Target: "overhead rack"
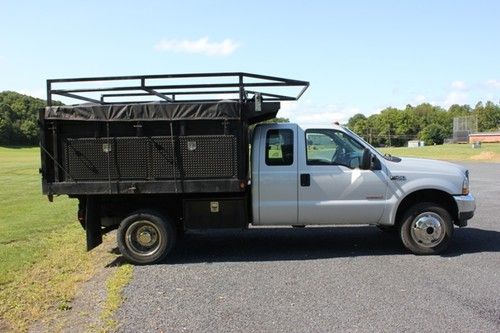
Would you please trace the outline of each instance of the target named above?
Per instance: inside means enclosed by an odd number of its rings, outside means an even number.
[[[47,80],[47,104],[51,107],[55,96],[61,96],[80,102],[84,102],[102,105],[113,104],[128,104],[153,102],[176,103],[199,103],[219,101],[224,98],[243,103],[248,100],[257,99],[264,101],[294,101],[300,98],[309,86],[309,82],[278,77],[240,72],[220,72],[218,73],[197,73],[153,75],[118,76],[53,79]]]

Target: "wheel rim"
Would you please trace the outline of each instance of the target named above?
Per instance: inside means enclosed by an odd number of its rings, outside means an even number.
[[[160,248],[162,240],[161,234],[159,230],[152,222],[145,220],[133,222],[127,230],[125,236],[125,242],[130,251],[139,256],[150,256],[156,253]]]
[[[444,238],[445,234],[444,225],[444,221],[440,215],[436,213],[432,212],[424,212],[419,215],[413,220],[411,228],[411,235],[414,241],[419,245],[425,247],[433,247],[439,244]]]

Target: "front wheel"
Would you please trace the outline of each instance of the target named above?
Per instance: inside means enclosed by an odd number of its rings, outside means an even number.
[[[125,218],[120,224],[117,235],[118,246],[122,255],[131,263],[140,265],[157,263],[164,259],[171,251],[175,245],[176,237],[176,231],[170,220],[159,213],[154,211],[138,211]]]
[[[412,206],[404,216],[400,228],[400,236],[404,246],[409,250],[415,254],[438,254],[444,251],[448,246],[451,240],[453,232],[453,226],[452,219],[449,212],[441,206],[434,203],[424,202]]]

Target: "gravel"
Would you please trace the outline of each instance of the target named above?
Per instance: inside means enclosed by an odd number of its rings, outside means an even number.
[[[206,331],[229,332],[253,331],[292,332],[317,331],[367,332],[378,331],[396,332],[407,331],[500,332],[500,164],[468,164],[471,171],[471,188],[477,200],[476,216],[469,222],[469,228],[455,229],[454,242],[446,253],[440,256],[416,256],[405,252],[397,237],[368,226],[293,229],[289,228],[254,228],[244,231],[216,231],[188,234],[167,263],[151,266],[136,267],[133,280],[125,289],[125,301],[118,313],[120,332],[193,332]]]

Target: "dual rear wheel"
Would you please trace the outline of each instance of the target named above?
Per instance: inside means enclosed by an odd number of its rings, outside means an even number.
[[[174,247],[176,240],[176,230],[174,225],[171,220],[157,211],[145,210],[132,213],[121,222],[118,229],[117,238],[118,246],[121,253],[129,262],[139,265],[144,264],[152,264],[160,262],[169,254]]]

